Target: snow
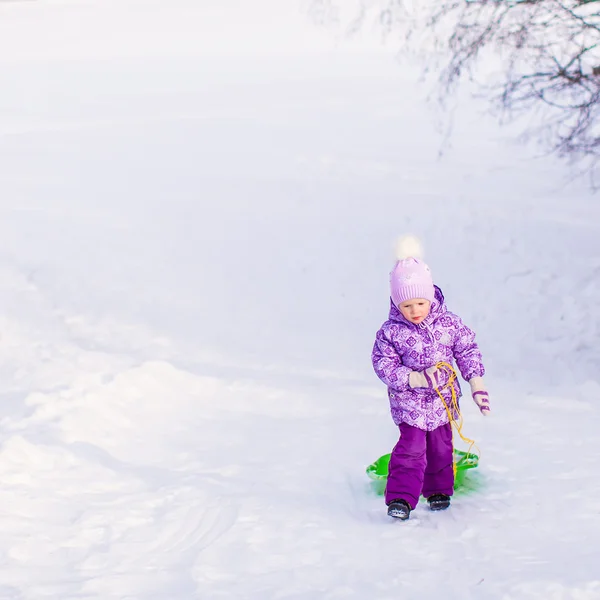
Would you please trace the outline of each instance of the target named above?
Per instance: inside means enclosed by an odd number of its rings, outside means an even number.
[[[567,184],[568,167],[511,141],[512,130],[500,130],[466,101],[457,106],[451,147],[438,159],[443,138],[414,69],[399,67],[390,51],[331,41],[311,29],[291,4],[263,1],[262,11],[231,1],[206,10],[198,2],[56,1],[0,4],[0,355],[3,409],[0,419],[0,593],[1,600],[78,599],[121,600],[414,598],[594,600],[600,598],[600,493],[597,401],[599,397],[600,207],[583,180]],[[475,438],[481,451],[477,491],[456,496],[450,511],[434,515],[420,505],[405,524],[389,520],[363,469],[397,441],[384,389],[373,373],[369,358],[375,332],[388,313],[387,279],[397,235],[411,231],[423,239],[427,260],[452,309],[476,330],[486,359],[493,414],[485,421],[467,398],[463,403],[466,436]],[[244,26],[225,28],[233,13]]]

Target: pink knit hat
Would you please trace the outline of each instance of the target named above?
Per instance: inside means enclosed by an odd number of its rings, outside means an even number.
[[[396,306],[408,300],[419,298],[423,298],[433,302],[435,295],[435,291],[433,282],[431,272],[427,264],[418,258],[411,256],[402,257],[403,252],[399,252],[397,261],[393,269],[390,274],[390,282],[391,296],[393,301]],[[406,243],[411,241],[414,245],[414,240],[404,240],[400,243],[400,247],[412,249],[413,248]]]

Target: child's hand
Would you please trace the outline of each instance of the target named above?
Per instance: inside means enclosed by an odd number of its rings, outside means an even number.
[[[484,385],[482,377],[474,377],[469,381],[472,397],[474,401],[479,408],[482,415],[486,416],[490,415],[489,395]]]
[[[450,372],[445,369],[440,369],[435,366],[433,366],[421,372],[413,371],[409,376],[409,387],[414,388],[441,389],[448,383]]]

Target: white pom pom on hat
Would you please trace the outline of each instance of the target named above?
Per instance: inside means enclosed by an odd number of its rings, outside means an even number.
[[[423,247],[419,239],[411,235],[401,237],[397,240],[395,246],[397,262],[390,274],[390,291],[393,302],[397,306],[406,301],[419,298],[427,299],[432,302],[435,296],[435,290],[430,270],[427,264],[422,260],[423,254]]]
[[[424,255],[422,243],[415,235],[406,235],[397,239],[395,243],[395,256],[397,261],[413,257],[411,258],[423,259]]]

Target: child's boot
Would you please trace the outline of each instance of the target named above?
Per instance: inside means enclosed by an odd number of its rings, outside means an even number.
[[[439,510],[443,510],[448,508],[450,504],[450,497],[445,494],[435,494],[430,496],[427,500],[431,509],[435,511]]]
[[[401,520],[405,520],[408,519],[411,511],[410,507],[406,501],[402,499],[398,499],[390,502],[388,506],[388,515],[394,518],[397,518]]]

